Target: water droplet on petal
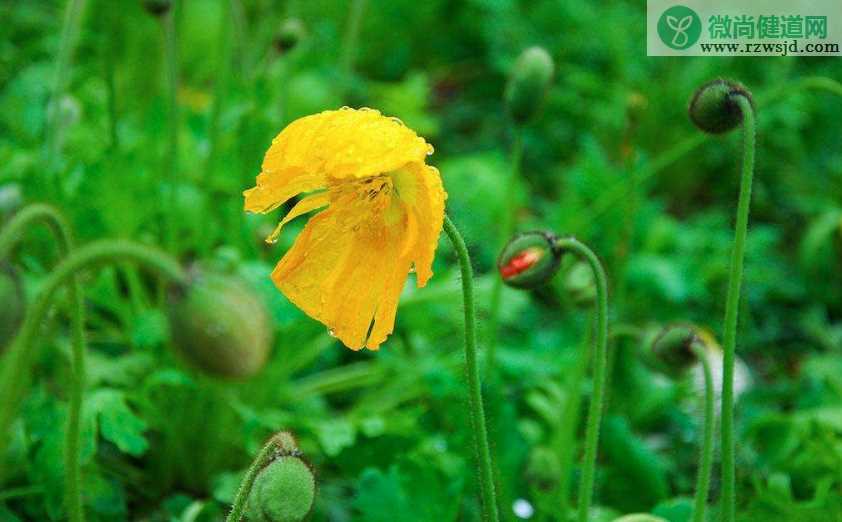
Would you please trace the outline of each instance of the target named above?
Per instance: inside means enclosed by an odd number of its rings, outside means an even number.
[[[328,329],[328,335],[331,337],[336,338],[337,336],[336,331],[332,329]]]
[[[411,263],[409,267],[408,273],[414,273],[416,272],[416,268],[414,263]]]

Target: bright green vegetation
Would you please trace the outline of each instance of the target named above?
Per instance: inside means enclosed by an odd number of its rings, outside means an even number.
[[[644,355],[664,326],[681,321],[703,328],[716,390],[720,390],[729,274],[744,145],[742,128],[715,137],[702,134],[687,117],[687,103],[697,87],[717,77],[738,79],[755,95],[757,149],[740,300],[729,302],[729,343],[736,344],[732,462],[736,522],[832,521],[842,519],[842,98],[842,62],[837,58],[646,58],[644,11],[639,1],[183,0],[168,14],[150,15],[141,0],[27,0],[0,6],[0,228],[27,204],[46,203],[68,222],[8,233],[0,243],[0,333],[20,328],[18,283],[44,320],[25,326],[26,344],[0,337],[1,368],[32,367],[11,375],[0,420],[11,425],[0,437],[0,522],[66,520],[72,514],[90,521],[224,521],[249,466],[277,431],[291,430],[317,481],[311,519],[350,522],[479,521],[483,496],[496,495],[500,520],[575,521],[593,382],[587,355],[597,334],[591,273],[575,255],[564,255],[559,273],[547,287],[522,292],[497,283],[496,264],[505,228],[573,234],[597,254],[606,271],[610,301],[604,411],[597,454],[590,521],[607,522],[632,513],[647,513],[670,522],[691,521],[707,405],[702,367],[668,376],[649,365]],[[440,169],[448,195],[447,211],[464,239],[473,264],[477,354],[466,377],[460,259],[468,259],[442,236],[432,281],[425,289],[405,288],[392,337],[376,352],[350,352],[282,296],[267,277],[305,221],[292,222],[273,246],[264,243],[278,216],[245,215],[241,192],[252,185],[271,139],[294,118],[345,105],[372,107],[399,118],[436,146],[429,161]],[[272,340],[265,366],[262,351],[237,379],[203,373],[175,348],[170,309],[181,281],[198,270],[239,279],[250,306],[262,302],[269,319],[245,339]],[[515,123],[504,104],[507,81],[521,51],[536,45],[546,49],[554,62],[552,82],[536,114]],[[492,467],[479,469],[468,405],[480,396],[479,377]],[[706,520],[720,520],[722,487],[718,421]],[[487,341],[495,343],[493,366],[484,360]],[[55,291],[50,302],[37,300],[45,288]],[[65,434],[67,424],[80,426],[79,437]],[[66,474],[78,461],[81,476]],[[67,459],[65,444],[80,451]]]

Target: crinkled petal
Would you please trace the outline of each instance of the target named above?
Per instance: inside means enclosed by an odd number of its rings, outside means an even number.
[[[424,287],[432,274],[432,265],[442,229],[444,216],[445,202],[447,195],[444,189],[439,171],[435,168],[422,163],[407,165],[406,170],[412,175],[415,182],[414,190],[410,194],[402,195],[401,199],[413,215],[417,229],[409,256],[415,265],[418,287]]]
[[[276,208],[291,197],[303,191],[311,191],[325,186],[328,179],[361,178],[387,173],[412,162],[422,162],[426,155],[432,152],[432,147],[414,132],[396,119],[385,117],[375,110],[342,108],[298,119],[285,128],[274,140],[264,159],[261,172],[257,178],[257,186],[245,192],[246,210],[254,212],[267,212]]]

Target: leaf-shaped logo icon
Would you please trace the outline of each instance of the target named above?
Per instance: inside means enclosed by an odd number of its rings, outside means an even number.
[[[679,48],[684,47],[688,42],[689,37],[686,31],[690,28],[693,20],[693,16],[689,15],[680,19],[680,20],[673,16],[667,16],[666,18],[668,26],[675,31],[672,40],[672,45]]]

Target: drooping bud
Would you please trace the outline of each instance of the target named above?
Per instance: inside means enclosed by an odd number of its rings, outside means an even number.
[[[279,53],[283,54],[291,50],[301,41],[306,37],[306,29],[302,21],[297,18],[288,18],[283,21],[280,26],[273,42],[275,48]]]
[[[506,285],[522,289],[532,289],[547,283],[552,279],[559,269],[561,254],[555,247],[556,238],[552,233],[543,231],[534,231],[515,235],[503,249],[498,259],[497,265],[500,276]]]
[[[4,308],[0,316],[0,352],[8,345],[16,334],[24,318],[26,303],[22,285],[19,276],[12,266],[4,262],[0,262],[0,302]]]
[[[690,367],[696,361],[697,357],[694,351],[694,344],[699,342],[698,334],[696,328],[687,324],[674,324],[665,327],[655,339],[652,345],[652,361],[654,365],[666,373],[672,375],[679,375]]]
[[[264,304],[244,283],[235,277],[209,274],[198,274],[187,285],[173,290],[168,310],[173,341],[180,355],[190,364],[214,376],[229,378],[248,378],[263,368],[270,352],[272,333],[269,316]]]
[[[735,99],[740,96],[746,97],[754,107],[752,95],[740,82],[722,79],[716,79],[705,84],[694,93],[689,105],[689,115],[694,124],[703,131],[714,134],[719,134],[727,132],[741,125],[743,118],[742,110]]]
[[[279,454],[260,471],[255,480],[248,498],[246,514],[250,522],[298,522],[306,518],[312,509],[315,498],[316,483],[313,471],[301,457],[300,451],[294,445],[286,455],[282,445],[295,440],[289,432],[283,432],[275,436],[275,441],[279,446]]]
[[[540,111],[551,83],[554,72],[554,66],[553,59],[547,51],[540,47],[532,47],[523,51],[515,62],[505,89],[504,97],[507,109],[514,121],[520,124],[526,123]]]
[[[143,4],[144,8],[149,14],[160,17],[167,13],[171,8],[172,0],[143,0]]]
[[[585,262],[576,261],[564,275],[563,282],[563,286],[571,302],[580,307],[587,307],[592,305],[596,299],[596,286],[592,269]]]

